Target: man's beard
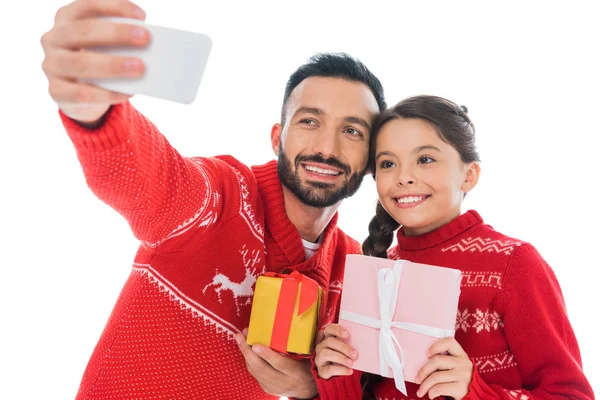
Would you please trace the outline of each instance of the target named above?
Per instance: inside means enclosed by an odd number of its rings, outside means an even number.
[[[365,175],[365,171],[360,171],[350,175],[350,167],[335,158],[328,158],[326,159],[319,155],[304,156],[298,155],[295,160],[294,164],[295,174],[291,162],[280,145],[277,164],[278,172],[281,183],[285,186],[303,203],[309,206],[319,208],[323,208],[331,206],[343,199],[352,196],[359,188]],[[299,169],[302,168],[301,162],[312,162],[325,164],[336,168],[343,171],[345,179],[341,187],[335,188],[333,184],[321,182],[312,182],[302,183],[299,174]]]

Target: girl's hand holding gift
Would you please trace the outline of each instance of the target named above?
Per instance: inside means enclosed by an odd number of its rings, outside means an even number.
[[[340,324],[327,324],[320,336],[321,341],[317,344],[316,349],[315,363],[319,376],[324,379],[328,379],[334,376],[347,375],[352,375],[353,371],[351,367],[358,354],[355,350],[342,340],[348,338],[349,334]]]
[[[460,344],[453,338],[445,338],[437,341],[429,348],[428,353],[429,361],[422,366],[417,375],[416,383],[421,384],[416,396],[423,397],[426,393],[431,400],[440,396],[446,396],[451,397],[456,400],[460,400],[467,395],[473,372],[473,364]]]

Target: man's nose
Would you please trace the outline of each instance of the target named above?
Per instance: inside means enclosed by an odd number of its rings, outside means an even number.
[[[325,129],[315,135],[312,149],[314,153],[319,154],[325,158],[334,157],[339,156],[340,145],[339,141],[340,135],[338,135],[336,131],[332,129]]]

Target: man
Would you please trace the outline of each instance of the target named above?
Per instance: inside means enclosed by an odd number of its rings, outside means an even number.
[[[144,67],[139,60],[79,50],[94,46],[147,45],[149,33],[138,26],[119,25],[95,16],[117,16],[144,19],[144,12],[127,0],[78,0],[57,11],[55,26],[41,38],[46,57],[42,66],[48,78],[50,94],[59,106],[61,119],[73,143],[92,192],[124,216],[141,243],[132,270],[85,371],[78,394],[78,399],[156,398],[269,399],[272,395],[311,399],[317,393],[309,362],[293,360],[260,345],[249,347],[242,332],[248,324],[255,279],[266,271],[283,272],[297,270],[316,280],[324,290],[325,324],[337,313],[345,254],[359,252],[359,245],[336,226],[339,203],[358,189],[366,170],[371,121],[385,106],[381,84],[360,62],[348,56],[327,54],[317,56],[293,73],[286,87],[281,122],[274,125],[271,132],[272,147],[279,160],[249,168],[230,156],[186,158],[177,153],[151,123],[127,102],[127,96],[78,82],[79,78],[140,76]]]

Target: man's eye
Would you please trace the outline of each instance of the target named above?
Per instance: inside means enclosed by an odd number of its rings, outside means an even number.
[[[354,128],[346,128],[346,132],[353,136],[363,136],[362,132]]]
[[[303,118],[305,119],[301,119],[299,122],[303,124],[306,124],[313,125],[317,123],[313,120],[308,118]]]
[[[436,161],[432,158],[428,156],[423,156],[418,159],[418,164],[428,164]]]

